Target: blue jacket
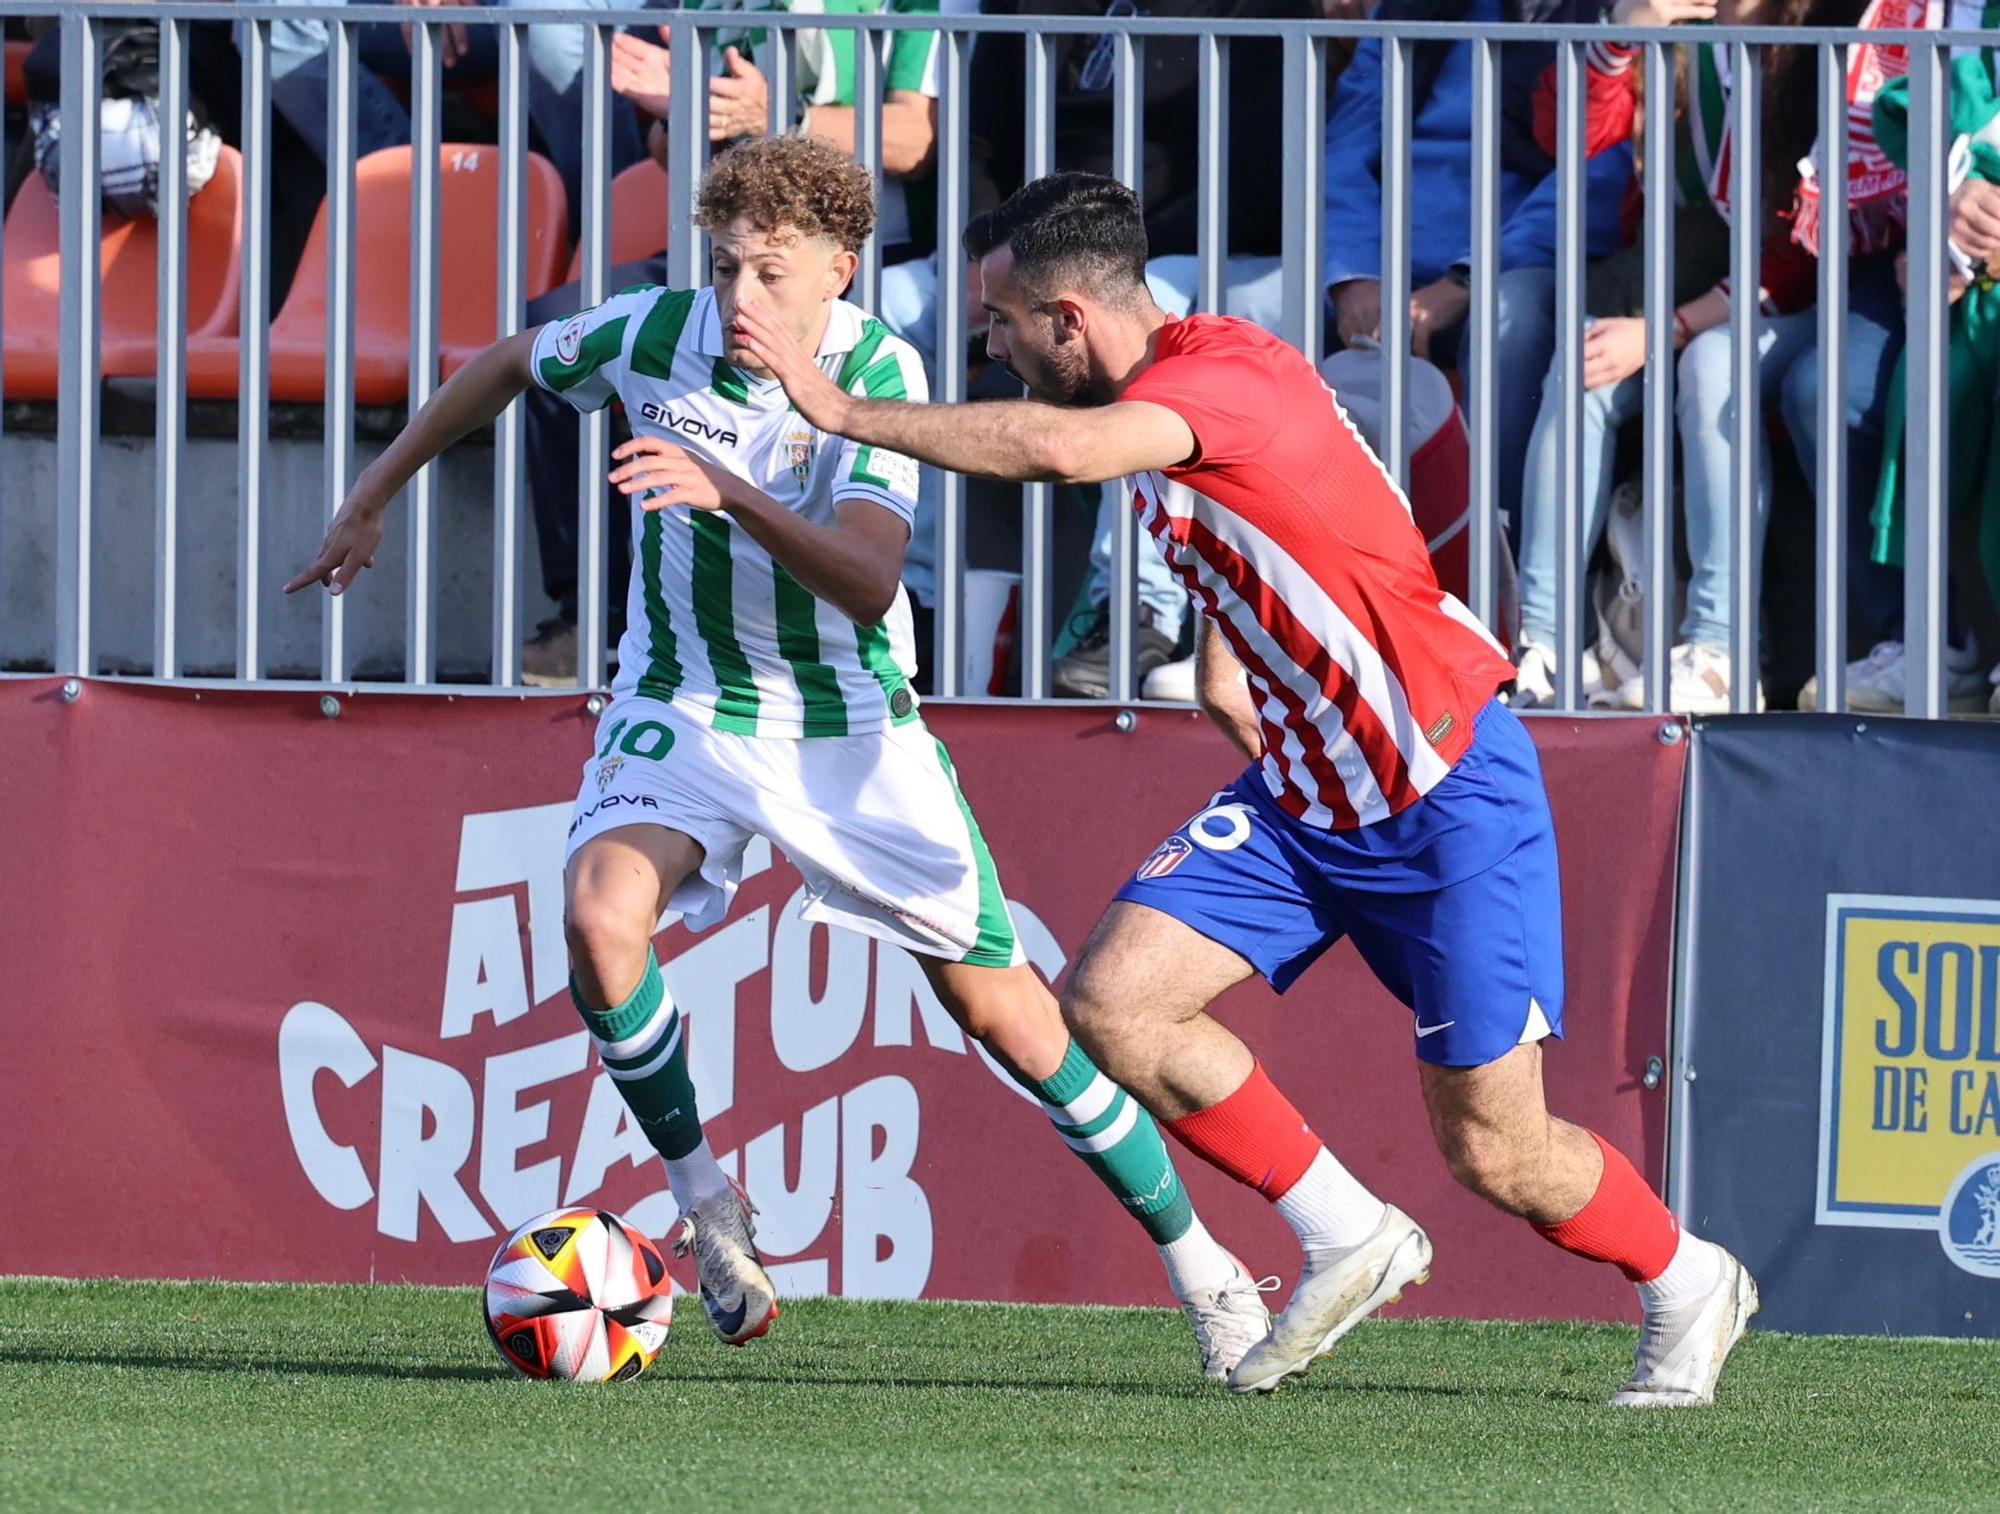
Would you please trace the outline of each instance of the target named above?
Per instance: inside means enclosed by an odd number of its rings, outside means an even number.
[[[1411,204],[1412,288],[1420,288],[1471,259],[1471,47],[1459,44],[1418,44],[1414,65]],[[1383,60],[1380,41],[1363,41],[1336,87],[1326,126],[1325,283],[1330,288],[1349,279],[1381,277]],[[1539,76],[1554,57],[1549,46],[1515,43],[1501,50],[1501,268],[1554,267],[1557,181],[1553,163],[1532,138],[1532,95]],[[1601,11],[1600,0],[1424,0],[1385,0],[1376,15],[1383,20],[1590,21]],[[1629,144],[1587,160],[1586,254],[1594,259],[1621,246],[1621,211],[1635,162]]]

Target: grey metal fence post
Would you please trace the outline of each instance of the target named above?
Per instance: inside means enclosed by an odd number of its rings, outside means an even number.
[[[357,40],[353,25],[337,21],[329,24],[326,223],[328,231],[324,479],[322,506],[329,520],[340,509],[353,477],[355,421],[356,264]],[[347,678],[344,598],[323,594],[321,608],[321,677],[331,683]]]
[[[1021,694],[1025,699],[1041,700],[1051,693],[1050,652],[1055,636],[1053,593],[1054,486],[1044,481],[1024,485],[1021,613],[1019,617],[1022,664]],[[1030,31],[1023,37],[1025,94],[1023,178],[1029,183],[1054,169],[1054,111],[1055,91],[1052,40],[1045,34]],[[940,243],[939,260],[960,258],[959,247]],[[987,45],[1007,45],[1000,39],[991,39]]]
[[[1467,350],[1470,356],[1466,403],[1469,425],[1470,479],[1468,523],[1469,609],[1488,628],[1498,628],[1498,452],[1497,413],[1499,373],[1494,351],[1497,338],[1500,206],[1499,108],[1499,44],[1488,37],[1472,43],[1473,96],[1472,135],[1472,236]]]
[[[436,25],[420,22],[411,29],[411,240],[408,414],[413,418],[438,386],[440,266],[438,228],[440,158],[442,150],[439,43]],[[408,565],[406,609],[406,679],[421,686],[435,682],[438,482],[436,464],[427,464],[411,480],[407,490]]]
[[[966,81],[972,38],[964,33],[940,30],[938,42],[937,225],[938,246],[936,378],[938,402],[959,403],[966,398],[965,326],[966,272],[964,259],[957,254],[969,207],[967,192],[969,121]],[[939,469],[933,689],[946,698],[960,694],[964,644],[965,480],[956,473]]]
[[[1948,199],[1946,193],[1948,97],[1944,50],[1928,42],[1911,47],[1908,60],[1911,92],[1907,383],[1908,387],[1903,548],[1904,553],[1906,714],[1936,719],[1946,712],[1944,684],[1946,524],[1949,460],[1949,309],[1946,298]]]
[[[1114,500],[1109,592],[1108,696],[1113,702],[1129,702],[1139,695],[1136,665],[1140,628],[1137,598],[1138,548],[1136,515],[1125,499]],[[1141,197],[1144,193],[1145,142],[1144,129],[1144,41],[1126,30],[1114,33],[1114,76],[1112,174]],[[1100,487],[1117,491],[1118,481],[1110,481]]]
[[[242,56],[243,259],[240,288],[238,390],[238,494],[236,676],[243,679],[260,679],[264,672],[260,617],[263,559],[262,525],[269,432],[269,327],[272,316],[270,257],[271,38],[269,21],[253,20],[241,23],[238,46]]]
[[[610,434],[608,410],[598,409],[581,416],[577,488],[577,673],[580,687],[590,690],[603,684],[607,657],[607,452]],[[590,309],[607,299],[610,258],[609,66],[610,30],[600,25],[587,26],[579,105],[583,135],[578,240],[581,256],[580,309]],[[691,192],[690,184],[669,174],[670,188],[677,196]],[[682,60],[676,46],[674,68],[700,59]],[[705,107],[704,90],[689,106]],[[677,116],[671,136],[682,137]],[[705,142],[705,108],[699,114]],[[675,88],[674,105],[682,103],[679,88]]]
[[[1644,169],[1647,348],[1645,376],[1642,529],[1645,545],[1642,651],[1643,700],[1647,710],[1664,711],[1670,702],[1671,613],[1675,573],[1673,542],[1676,431],[1674,386],[1677,369],[1674,248],[1675,164],[1675,123],[1672,112],[1655,110],[1647,114]],[[1674,98],[1675,55],[1671,44],[1650,43],[1644,53],[1646,99],[1656,101]]]
[[[521,682],[522,612],[521,571],[524,555],[521,472],[524,459],[524,406],[516,398],[495,419],[490,679],[495,686],[510,687]],[[528,214],[526,101],[528,92],[525,33],[519,24],[497,26],[500,178],[497,209],[502,229],[526,227]],[[503,340],[524,330],[526,276],[523,237],[504,234],[498,238],[496,336]]]
[[[179,674],[178,606],[178,542],[181,471],[186,439],[186,370],[188,190],[185,151],[163,151],[159,161],[157,269],[157,356],[155,372],[155,501],[152,669],[155,677],[171,680]],[[159,26],[159,119],[164,124],[187,120],[187,21],[168,17]]]
[[[100,139],[97,130],[75,129],[61,133],[59,174],[68,191],[58,199],[62,294],[58,413],[59,483],[57,508],[55,672],[86,677],[94,673],[91,560],[99,422],[101,284],[100,279]],[[72,11],[61,20],[61,113],[72,123],[96,123],[100,115],[100,45],[97,19],[87,12]]]
[[[1407,418],[1413,326],[1411,249],[1412,43],[1400,37],[1386,37],[1383,44],[1384,81],[1382,131],[1381,336],[1384,363],[1383,462],[1399,488],[1407,488],[1409,457]]]
[[[1555,512],[1557,523],[1557,575],[1554,682],[1557,708],[1574,711],[1582,704],[1581,665],[1584,647],[1580,632],[1584,605],[1583,575],[1587,562],[1583,508],[1583,407],[1584,271],[1588,189],[1586,153],[1587,103],[1581,45],[1564,41],[1556,49],[1557,111],[1556,353],[1559,365],[1554,396],[1559,405],[1557,498],[1538,504]]]
[[[1759,627],[1761,544],[1759,452],[1764,422],[1759,379],[1761,326],[1762,186],[1754,165],[1761,164],[1761,48],[1740,42],[1730,44],[1732,85],[1729,113],[1734,163],[1745,166],[1731,177],[1731,390],[1734,400],[1730,502],[1731,708],[1738,712],[1756,710],[1760,698]]]
[[[1848,197],[1846,57],[1844,48],[1824,43],[1815,52],[1820,93],[1819,138],[1824,160],[1819,166],[1820,212],[1818,318],[1818,376],[1817,502],[1815,552],[1817,631],[1814,642],[1818,709],[1837,712],[1845,707],[1847,592],[1846,537],[1847,515],[1847,447],[1845,318],[1848,300]]]

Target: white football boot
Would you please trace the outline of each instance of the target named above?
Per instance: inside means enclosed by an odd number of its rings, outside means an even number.
[[[1705,1298],[1658,1317],[1649,1314],[1642,1328],[1633,1380],[1609,1401],[1613,1406],[1639,1408],[1687,1407],[1711,1404],[1724,1363],[1760,1304],[1754,1280],[1739,1260],[1718,1246],[1721,1264],[1717,1283]]]
[[[1276,1276],[1255,1281],[1237,1258],[1230,1257],[1235,1269],[1231,1277],[1214,1289],[1200,1290],[1182,1302],[1182,1309],[1191,1324],[1201,1353],[1203,1376],[1211,1381],[1225,1382],[1246,1353],[1269,1335],[1273,1323],[1262,1296],[1280,1286]]]
[[[1314,1360],[1328,1352],[1347,1333],[1380,1306],[1398,1301],[1405,1287],[1428,1282],[1433,1247],[1425,1231],[1395,1205],[1386,1205],[1386,1216],[1372,1237],[1331,1263],[1303,1275],[1288,1305],[1274,1323],[1269,1335],[1245,1354],[1228,1381],[1233,1392],[1272,1392],[1288,1377],[1303,1374]]]
[[[694,1257],[699,1277],[701,1299],[713,1329],[726,1344],[742,1345],[765,1334],[781,1315],[774,1284],[763,1266],[754,1245],[754,1206],[735,1183],[698,1203],[686,1215],[674,1247],[677,1255]]]

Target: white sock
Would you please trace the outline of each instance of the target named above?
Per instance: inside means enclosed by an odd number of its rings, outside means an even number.
[[[1327,1150],[1322,1148],[1304,1174],[1276,1203],[1277,1210],[1295,1232],[1307,1253],[1347,1251],[1367,1240],[1380,1227],[1386,1215],[1386,1203],[1371,1193]]]
[[[706,1199],[727,1188],[729,1180],[716,1161],[705,1135],[695,1149],[682,1158],[664,1160],[670,1189],[680,1210],[683,1215]]]
[[[1715,1287],[1721,1273],[1721,1250],[1683,1228],[1679,1234],[1676,1250],[1666,1269],[1656,1278],[1636,1286],[1646,1314],[1671,1313],[1708,1295]]]
[[[1185,1301],[1198,1292],[1215,1289],[1227,1281],[1237,1269],[1234,1259],[1214,1240],[1197,1215],[1184,1235],[1174,1241],[1157,1247],[1171,1287],[1177,1297]]]

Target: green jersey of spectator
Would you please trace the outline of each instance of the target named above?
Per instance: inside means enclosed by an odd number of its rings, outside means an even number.
[[[694,0],[689,9],[739,12],[741,25],[721,28],[712,36],[714,56],[719,60],[726,48],[735,47],[769,73],[770,59],[780,33],[754,25],[751,18],[758,12],[780,11],[846,16],[887,14],[936,16],[943,12],[976,12],[976,0],[756,0],[744,5],[722,0]],[[793,31],[797,46],[794,76],[799,115],[814,106],[857,107],[856,45],[866,34],[850,28]],[[886,57],[878,75],[885,98],[904,93],[937,99],[938,36],[931,31],[899,30],[888,34]],[[886,160],[879,205],[878,243],[886,250],[930,241],[929,227],[917,228],[907,188]],[[935,201],[925,192],[915,213],[920,216]],[[930,177],[927,154],[923,178]]]

